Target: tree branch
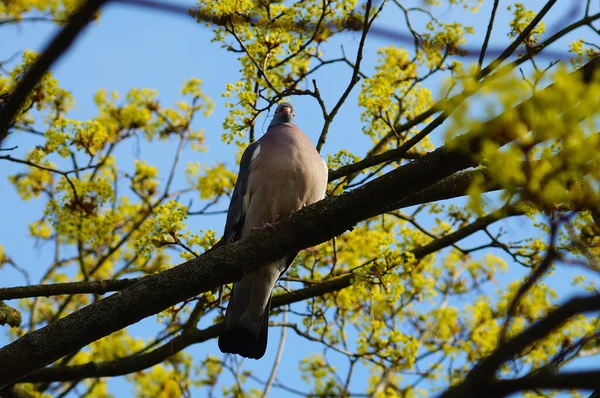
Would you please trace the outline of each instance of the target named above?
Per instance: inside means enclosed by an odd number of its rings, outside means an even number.
[[[33,285],[4,288],[0,288],[0,300],[7,300],[34,297],[45,297],[66,294],[79,294],[83,293],[104,294],[107,292],[117,291],[134,284],[143,278],[134,278],[130,279],[106,280],[72,282],[64,283]]]
[[[0,118],[0,146],[7,135],[9,127],[21,108],[30,92],[54,63],[73,43],[75,39],[97,12],[106,0],[88,0],[76,11],[69,21],[53,39],[44,50],[37,61],[28,69],[16,88],[4,105]]]
[[[416,136],[409,140],[399,147],[382,153],[377,154],[379,144],[374,147],[370,152],[366,158],[353,164],[343,166],[338,169],[329,172],[329,181],[331,181],[353,174],[370,167],[375,166],[393,160],[398,160],[407,157],[407,151],[418,142],[417,136],[425,135],[442,123],[445,118],[446,112],[433,121]],[[581,73],[584,82],[589,83],[593,78],[594,72],[600,67],[600,57],[596,57],[580,69],[572,73]],[[514,108],[518,115],[526,113],[529,105],[533,105],[536,101],[536,97],[543,93],[549,93],[553,88],[553,83]],[[498,128],[502,129],[503,113],[484,123],[481,127],[481,131],[484,131],[491,135],[495,134]],[[529,120],[524,116],[523,121]],[[443,103],[449,103],[448,100]]]
[[[330,113],[325,118],[325,122],[321,133],[318,139],[316,148],[319,153],[325,143],[330,125],[334,118],[354,87],[360,79],[359,73],[363,55],[363,50],[367,35],[372,24],[385,4],[385,0],[376,12],[372,19],[370,19],[372,0],[367,0],[365,6],[365,11],[363,23],[361,39],[360,39],[351,79],[343,93]],[[316,86],[315,87],[315,91],[317,91]]]
[[[494,23],[497,9],[499,4],[499,0],[494,0],[494,2],[491,13],[483,44],[480,53],[478,63],[478,72],[481,70],[490,38]]]
[[[555,4],[558,0],[549,0],[525,28],[513,42],[493,61],[486,67],[479,72],[477,76],[481,77],[485,76],[492,72],[500,63],[509,58],[516,49],[529,37],[531,33],[548,12]]]
[[[108,292],[117,291],[134,284],[145,277],[140,278],[109,280],[72,282],[52,284],[30,285],[4,288],[0,288],[0,300],[7,300],[34,297],[46,297],[64,294],[104,294]],[[492,183],[491,178],[485,169],[476,169],[456,173],[421,191],[395,204],[384,212],[421,204],[450,199],[463,196],[475,178],[483,177],[488,184],[483,190],[487,192],[500,189],[496,184]]]
[[[500,190],[500,186],[494,182],[488,172],[486,168],[481,168],[458,172],[421,191],[402,200],[385,209],[386,212],[415,205],[456,198],[466,195],[467,190],[475,179],[482,178],[485,184],[483,188],[485,192]]]
[[[509,380],[499,380],[488,383],[483,383],[471,391],[472,396],[493,398],[507,396],[516,392],[530,390],[530,391],[548,389],[560,390],[579,389],[587,389],[591,390],[600,386],[600,371],[583,371],[579,372],[570,372],[550,374],[545,373]]]
[[[476,78],[479,80],[485,77],[495,70],[499,64],[508,58],[519,47],[550,9],[555,4],[557,0],[550,0],[546,4],[516,39],[492,62],[486,67],[478,71]],[[444,111],[434,122],[441,123],[447,116],[451,114],[459,103],[470,95],[463,92],[449,99],[443,100],[436,104],[419,116],[406,124],[411,126],[411,127],[424,121],[429,117],[438,112]],[[369,151],[368,156],[374,155],[380,152],[391,139],[395,137],[397,131],[406,131],[401,129],[407,126],[400,126],[390,132],[385,136]],[[533,54],[527,54],[514,63],[516,67],[519,63],[531,58]],[[546,46],[540,44],[538,52]],[[488,50],[487,54],[492,54]]]
[[[43,328],[30,333],[0,349],[0,386],[4,386],[98,339],[198,294],[241,279],[250,272],[269,262],[293,252],[324,242],[350,229],[357,223],[378,214],[383,208],[444,178],[456,171],[470,166],[471,162],[466,155],[440,148],[419,160],[391,172],[347,194],[327,199],[300,211],[276,224],[277,232],[267,231],[255,234],[231,245],[208,251],[198,258],[158,274],[147,277],[143,280],[117,293],[73,313]]]
[[[83,378],[117,376],[139,371],[158,364],[186,347],[217,337],[222,324],[220,323],[203,330],[191,329],[189,334],[184,333],[151,352],[144,354],[113,361],[100,363],[92,362],[80,365],[68,366],[58,366],[46,368],[24,378],[21,382],[44,382],[77,380]],[[352,285],[354,275],[348,274],[312,286],[273,297],[271,309],[278,308],[333,292],[339,291]],[[501,215],[508,216],[513,210],[509,209],[500,210],[483,217],[455,232],[416,249],[412,252],[416,259],[420,259],[441,249],[447,247],[499,220]]]
[[[507,361],[535,342],[547,336],[573,316],[600,310],[600,295],[596,294],[588,297],[576,297],[552,311],[543,318],[516,336],[497,347],[491,355],[484,359],[471,371],[463,382],[444,393],[441,397],[447,398],[471,396],[479,396],[475,391],[481,391],[482,386],[496,384],[504,381],[492,381],[496,373],[503,363]],[[599,378],[589,380],[595,382],[595,385],[590,384],[574,386],[571,388],[597,388]],[[556,378],[559,374],[553,374],[549,378]]]

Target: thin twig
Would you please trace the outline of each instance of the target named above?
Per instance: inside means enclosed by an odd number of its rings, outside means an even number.
[[[491,13],[490,18],[484,40],[479,57],[478,64],[478,73],[483,66],[483,63],[491,34],[492,31],[497,9],[499,4],[499,0],[494,0],[494,2]]]
[[[136,283],[143,278],[133,278],[131,279],[110,280],[88,281],[34,285],[4,288],[0,288],[0,300],[7,300],[34,297],[47,297],[56,295],[71,294],[103,294],[109,292],[121,290]]]
[[[282,356],[286,340],[287,331],[287,327],[281,327],[281,336],[276,358],[269,377],[262,394],[262,398],[266,398],[275,380],[279,366]],[[288,311],[287,306],[283,312],[283,322],[287,324],[288,318]]]

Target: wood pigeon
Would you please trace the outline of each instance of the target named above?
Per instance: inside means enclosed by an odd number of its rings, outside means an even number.
[[[244,238],[254,231],[269,227],[280,218],[324,198],[328,179],[328,167],[308,138],[294,123],[294,109],[291,103],[283,102],[277,108],[266,133],[257,141],[248,146],[242,155],[238,177],[228,210],[223,240],[226,245]],[[247,358],[259,359],[265,354],[267,343],[268,323],[272,291],[276,283],[296,257],[297,253],[292,253],[286,257],[267,265],[245,276],[240,282],[234,283],[232,292],[225,316],[224,326],[219,337],[219,348],[224,353],[238,354]]]

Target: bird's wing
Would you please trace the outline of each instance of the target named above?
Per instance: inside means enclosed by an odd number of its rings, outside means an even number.
[[[321,157],[320,158],[322,162],[322,166],[320,167],[324,167],[325,171],[325,177],[324,184],[325,186],[322,199],[325,199],[327,195],[327,191],[328,175],[329,171],[327,163],[325,159]]]
[[[248,202],[246,198],[248,191],[248,182],[252,164],[256,159],[260,152],[260,143],[257,141],[247,147],[242,156],[237,180],[233,192],[228,210],[226,223],[223,238],[225,244],[229,244],[241,238],[241,232],[247,209]]]

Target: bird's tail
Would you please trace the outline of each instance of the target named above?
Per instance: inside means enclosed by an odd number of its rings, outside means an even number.
[[[268,334],[268,324],[271,301],[271,297],[269,297],[266,307],[258,322],[254,323],[242,322],[231,322],[232,317],[236,317],[238,321],[240,318],[236,316],[235,311],[231,308],[234,301],[233,295],[228,306],[225,318],[224,327],[220,333],[218,341],[219,349],[224,353],[238,354],[246,358],[259,359],[265,354],[267,346]]]
[[[266,351],[267,345],[269,313],[270,312],[272,291],[278,279],[292,262],[296,255],[294,254],[262,267],[247,275],[239,282],[234,283],[232,292],[225,317],[224,326],[220,333],[219,340],[219,347],[222,352],[237,354],[247,358],[260,359]]]

